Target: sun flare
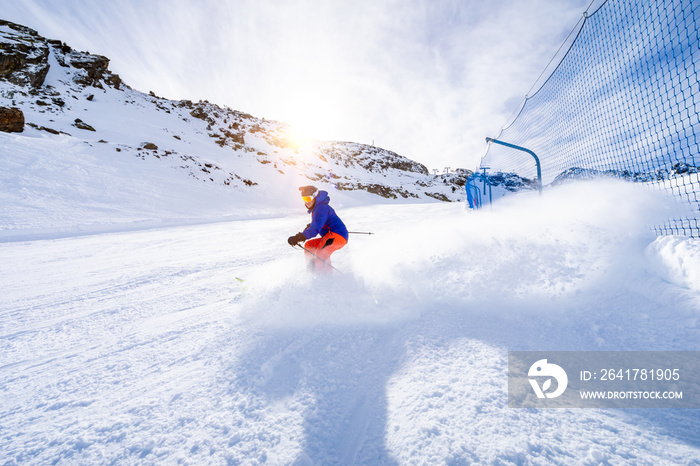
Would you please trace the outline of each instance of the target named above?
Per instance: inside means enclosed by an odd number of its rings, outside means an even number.
[[[289,125],[285,132],[289,145],[294,149],[300,152],[306,151],[314,145],[317,140],[308,129],[300,126],[293,126]]]

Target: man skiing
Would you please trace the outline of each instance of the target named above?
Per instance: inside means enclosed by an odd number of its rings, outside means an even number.
[[[347,244],[348,236],[347,228],[329,204],[330,199],[326,191],[319,191],[315,186],[304,186],[299,188],[304,203],[313,219],[304,231],[288,238],[288,242],[291,246],[295,246],[306,241],[304,246],[306,259],[310,270],[326,273],[331,272],[330,257],[332,253],[340,249]],[[313,238],[320,234],[321,238]]]

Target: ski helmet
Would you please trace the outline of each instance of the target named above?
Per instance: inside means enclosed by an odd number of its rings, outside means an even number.
[[[312,206],[315,199],[318,194],[317,188],[313,186],[304,186],[299,188],[301,193],[302,199],[307,207]]]

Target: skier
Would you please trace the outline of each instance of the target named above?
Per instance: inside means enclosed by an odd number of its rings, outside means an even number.
[[[288,238],[288,242],[292,247],[305,242],[305,254],[309,270],[325,273],[331,272],[330,257],[332,253],[340,249],[347,244],[348,236],[347,228],[329,204],[330,199],[326,191],[319,191],[315,186],[304,186],[299,188],[305,206],[312,215],[312,220],[304,231]],[[313,238],[320,234],[321,238]]]

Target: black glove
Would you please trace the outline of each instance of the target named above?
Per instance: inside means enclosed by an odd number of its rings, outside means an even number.
[[[299,243],[303,242],[307,239],[306,238],[303,233],[297,233],[297,234],[288,238],[288,242],[291,246],[295,246]]]

